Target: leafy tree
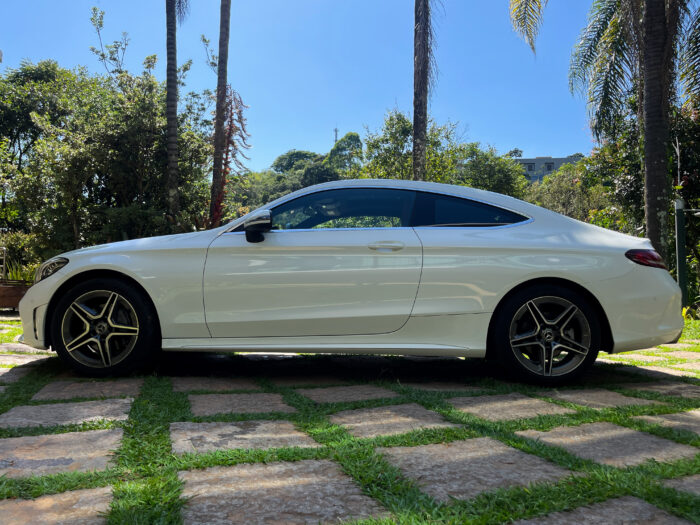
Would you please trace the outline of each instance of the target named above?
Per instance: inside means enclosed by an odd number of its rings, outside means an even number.
[[[570,72],[571,89],[587,90],[593,130],[597,137],[614,134],[629,91],[636,91],[639,104],[639,120],[643,123],[645,208],[646,233],[657,250],[663,254],[667,253],[668,227],[669,182],[667,159],[669,140],[669,114],[679,62],[678,57],[684,57],[679,67],[683,73],[684,86],[690,93],[700,85],[697,78],[700,49],[696,35],[700,34],[700,20],[698,6],[687,0],[595,0],[592,5],[588,23],[573,51]],[[534,43],[542,20],[546,0],[510,0],[511,16],[514,27],[534,49]]]
[[[528,181],[524,174],[522,166],[507,156],[499,156],[494,148],[481,149],[478,143],[470,143],[463,146],[462,155],[458,164],[456,177],[450,182],[504,194],[519,198],[523,198],[528,185]]]
[[[319,154],[308,151],[298,150],[293,149],[281,155],[274,160],[271,166],[272,170],[278,173],[287,173],[294,170],[298,170],[302,169],[311,163],[322,158]]]

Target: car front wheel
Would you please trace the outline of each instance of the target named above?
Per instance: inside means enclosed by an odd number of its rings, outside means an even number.
[[[590,368],[597,356],[600,344],[599,321],[595,310],[583,296],[567,288],[554,285],[546,285],[520,290],[508,299],[497,312],[492,337],[499,359],[510,371],[522,379],[548,385],[553,385],[571,381]]]
[[[63,360],[78,372],[93,376],[102,376],[127,373],[148,364],[160,345],[157,317],[150,302],[137,290],[122,281],[111,279],[90,279],[69,290],[58,302],[54,311],[51,327],[52,346]]]

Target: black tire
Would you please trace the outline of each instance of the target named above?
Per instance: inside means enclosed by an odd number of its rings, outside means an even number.
[[[521,380],[546,385],[556,385],[572,382],[592,366],[598,354],[601,338],[600,322],[596,310],[584,296],[568,288],[557,285],[541,285],[521,289],[505,300],[495,313],[489,340],[491,347],[489,353],[495,356],[510,374]]]
[[[150,366],[161,347],[161,340],[158,319],[153,306],[141,291],[123,281],[113,278],[96,278],[87,280],[72,288],[60,298],[53,312],[50,327],[52,347],[66,364],[81,374],[96,377],[126,374],[134,370]]]

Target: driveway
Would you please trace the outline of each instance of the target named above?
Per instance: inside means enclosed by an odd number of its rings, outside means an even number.
[[[510,382],[480,360],[345,356],[164,354],[158,369],[150,375],[96,381],[74,376],[51,353],[33,353],[20,345],[0,345],[0,522],[5,523],[294,523],[332,523],[356,520],[362,523],[478,522],[483,523],[612,523],[616,522],[671,523],[700,522],[700,345],[690,342],[602,359],[581,383],[557,390]]]

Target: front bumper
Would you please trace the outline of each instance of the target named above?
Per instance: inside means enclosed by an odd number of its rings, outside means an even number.
[[[31,286],[22,299],[19,304],[19,311],[23,329],[23,343],[38,349],[45,349],[48,347],[47,334],[45,333],[47,308],[53,292],[56,287],[56,274]]]

